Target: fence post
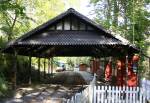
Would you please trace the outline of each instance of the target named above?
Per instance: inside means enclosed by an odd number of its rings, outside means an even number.
[[[88,92],[89,96],[89,103],[92,103],[92,95],[91,95],[93,90],[92,89],[92,85],[90,83],[89,88],[89,94]]]
[[[89,88],[89,103],[93,103],[94,101],[94,93],[97,91],[94,91],[96,80],[96,74],[94,72],[94,75],[93,79],[90,83]]]

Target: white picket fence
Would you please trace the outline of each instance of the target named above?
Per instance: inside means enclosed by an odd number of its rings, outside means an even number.
[[[127,87],[123,86],[125,87],[111,86],[94,86],[94,96],[93,103],[146,103],[146,98],[144,94],[143,89],[138,87],[129,87],[125,86]]]
[[[89,86],[81,92],[80,93],[76,93],[73,97],[72,95],[72,98],[67,100],[67,103],[89,103],[89,94],[90,86]]]
[[[150,102],[150,80],[142,79],[140,84],[141,84],[142,89],[143,87],[144,95],[146,96],[147,100],[149,100]]]
[[[142,88],[136,87],[127,87],[123,86],[125,87],[111,86],[95,86],[89,85],[87,88],[80,93],[76,93],[72,98],[67,100],[67,103],[146,103],[146,96],[145,96]]]

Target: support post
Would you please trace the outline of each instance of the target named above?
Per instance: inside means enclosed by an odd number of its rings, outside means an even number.
[[[29,58],[29,85],[31,85],[31,77],[32,79],[31,74],[32,76],[31,69],[31,65],[32,59],[30,55]]]
[[[38,79],[40,82],[40,58],[38,58]]]
[[[14,66],[12,72],[12,76],[13,74],[12,79],[12,88],[15,89],[16,89],[17,83],[17,52],[14,48],[14,61],[13,59],[14,63]]]
[[[48,58],[48,74],[50,74],[50,58]]]
[[[51,74],[53,74],[53,56],[51,59]]]
[[[126,57],[125,61],[126,65],[125,64],[126,68],[126,87],[128,84],[128,55],[126,55]]]
[[[46,73],[45,68],[46,66],[46,62],[44,57],[44,80],[46,76]]]
[[[150,73],[150,56],[149,58],[149,75]]]

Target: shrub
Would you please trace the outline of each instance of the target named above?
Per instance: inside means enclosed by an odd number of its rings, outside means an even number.
[[[7,89],[8,91],[7,83],[3,75],[4,74],[0,74],[0,97],[6,96],[7,91],[6,93]]]

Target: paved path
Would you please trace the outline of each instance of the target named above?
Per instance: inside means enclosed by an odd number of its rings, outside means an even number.
[[[22,88],[18,88],[15,92],[13,97],[9,99],[4,100],[2,103],[62,103],[66,101],[66,99],[70,98],[73,95],[78,92],[82,90],[84,88],[81,86],[66,86],[58,85],[42,84],[40,85],[33,86]],[[71,72],[66,71],[66,72],[59,73],[57,74],[55,82],[56,82],[56,80],[60,82],[61,78],[64,84],[68,84],[67,83],[72,85],[73,83],[76,84],[75,81],[76,83],[81,85],[83,83],[79,81],[83,81],[82,80],[88,84],[93,78],[93,76],[89,73],[82,71],[75,72],[69,71]]]
[[[66,99],[69,98],[82,87],[80,86],[70,86],[54,85],[37,85],[39,86],[34,86],[23,88],[18,88],[15,93],[14,97],[3,101],[2,103],[65,103]]]

